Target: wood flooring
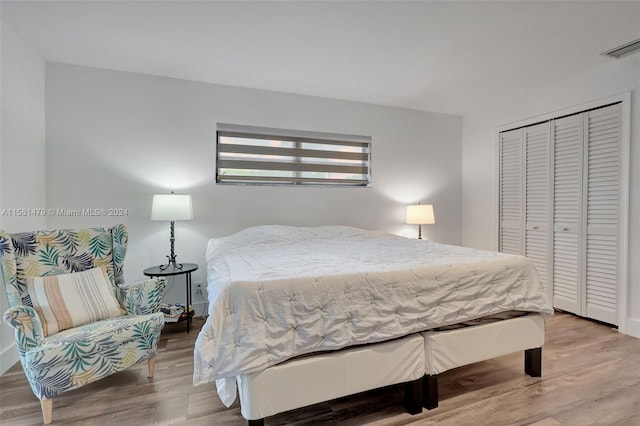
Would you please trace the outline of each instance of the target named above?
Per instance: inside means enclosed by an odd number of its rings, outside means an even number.
[[[449,371],[439,377],[440,407],[412,416],[404,412],[402,405],[402,386],[394,386],[318,404],[267,418],[265,425],[475,425],[525,425],[546,426],[569,425],[640,425],[640,339],[623,335],[607,326],[559,312],[547,322],[546,342],[543,351],[543,378],[531,378],[523,373],[523,353],[513,354]],[[198,331],[204,322],[196,318],[191,334],[187,334],[185,324],[168,324],[163,331],[154,380],[146,379],[146,362],[126,371],[65,394],[53,402],[53,425],[245,425],[237,402],[230,408],[224,407],[217,397],[213,383],[196,387],[192,386],[193,350]],[[39,401],[33,396],[19,363],[0,377],[0,425],[42,425]]]

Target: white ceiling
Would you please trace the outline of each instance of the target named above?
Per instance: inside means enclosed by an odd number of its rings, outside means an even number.
[[[604,51],[640,37],[640,1],[621,2],[605,1],[498,2],[358,1],[225,2],[213,1],[3,1],[1,7],[1,19],[47,60],[59,62],[158,75],[198,81],[341,99],[431,111],[463,114],[476,107],[492,93],[534,87],[569,78],[582,70],[604,66],[615,60],[599,55]]]

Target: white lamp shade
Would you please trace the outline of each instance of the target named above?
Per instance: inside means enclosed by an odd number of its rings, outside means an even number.
[[[435,218],[434,214],[433,205],[429,204],[424,205],[413,205],[407,206],[406,217],[406,224],[416,224],[420,225],[431,224],[435,224]]]
[[[183,194],[155,194],[153,197],[151,217],[151,220],[158,221],[166,221],[189,220],[193,219],[191,196]]]

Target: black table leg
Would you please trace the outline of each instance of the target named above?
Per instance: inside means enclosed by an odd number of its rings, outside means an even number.
[[[187,307],[186,305],[187,319],[187,333],[191,332],[190,331],[191,315],[190,316],[191,294],[191,274],[190,272],[186,274],[186,290],[187,294],[186,297],[187,303],[186,301]]]

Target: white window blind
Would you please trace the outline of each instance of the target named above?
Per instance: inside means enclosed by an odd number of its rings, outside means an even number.
[[[371,137],[246,126],[218,123],[217,132],[217,168],[216,183],[313,185],[370,186],[370,163]]]

